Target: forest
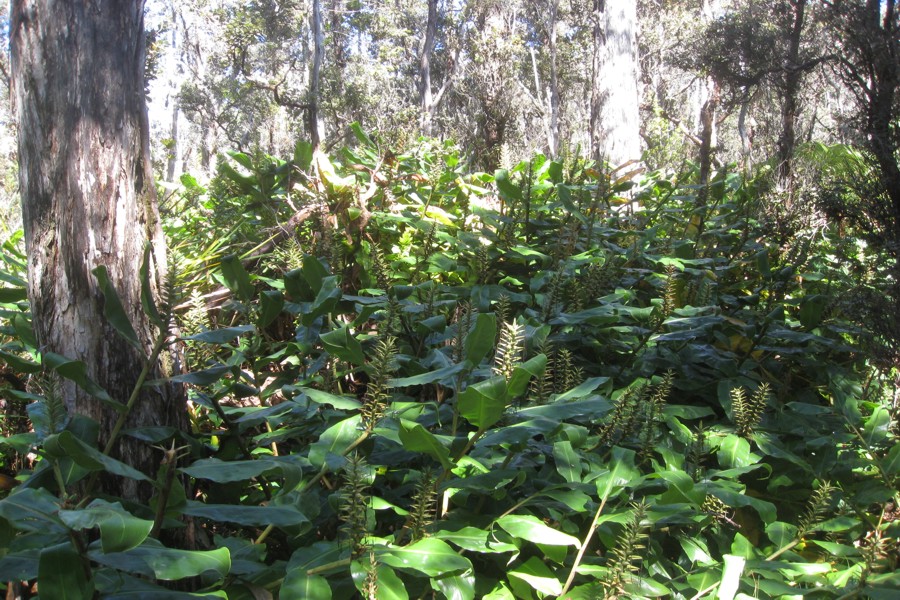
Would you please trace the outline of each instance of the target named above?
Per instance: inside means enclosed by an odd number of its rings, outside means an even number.
[[[900,597],[900,19],[895,0],[14,0],[0,10],[0,447],[0,585],[7,600],[216,598],[237,600],[894,599]]]

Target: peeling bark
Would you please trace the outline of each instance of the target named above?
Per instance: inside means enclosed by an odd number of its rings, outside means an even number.
[[[148,356],[156,333],[141,312],[139,271],[145,242],[152,242],[155,283],[158,287],[165,270],[165,246],[159,221],[153,177],[149,160],[149,135],[144,93],[143,0],[14,0],[11,15],[11,48],[13,87],[19,126],[19,173],[28,264],[29,291],[35,332],[42,351],[61,354],[85,362],[88,374],[119,402],[128,400],[145,359],[115,332],[103,316],[103,298],[91,270],[104,264]],[[182,391],[173,385],[145,389],[125,427],[164,426],[182,427],[186,418]],[[69,410],[100,422],[100,443],[104,445],[117,414],[69,382],[62,389]],[[152,476],[160,459],[147,445],[125,437],[115,452],[118,458]],[[107,483],[107,489],[128,498],[147,500],[150,489],[126,480]],[[162,377],[172,368],[158,363],[148,379]]]

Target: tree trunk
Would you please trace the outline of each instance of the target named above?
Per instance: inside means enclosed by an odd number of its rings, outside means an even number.
[[[438,0],[428,0],[428,13],[424,37],[419,59],[419,75],[418,79],[419,95],[419,105],[421,113],[420,124],[423,134],[430,136],[433,99],[431,77],[431,59],[434,48],[438,14],[437,7]]]
[[[618,0],[610,3],[605,0],[594,0],[592,16],[593,24],[593,41],[590,126],[591,130],[592,152],[595,158],[602,159],[615,166],[640,158],[640,135],[638,77],[638,46],[636,40],[637,18],[636,0]]]
[[[324,52],[324,30],[321,12],[321,0],[313,0],[312,4],[313,8],[311,16],[311,28],[314,40],[314,46],[313,59],[311,67],[309,95],[307,114],[308,124],[312,147],[314,151],[318,148],[320,141],[319,119],[318,112],[320,77],[322,63]]]
[[[791,202],[792,174],[792,160],[796,143],[795,125],[799,110],[798,99],[803,72],[800,63],[800,49],[801,37],[805,19],[806,0],[795,0],[792,4],[793,10],[791,27],[788,36],[788,45],[783,78],[783,101],[781,113],[782,129],[778,142],[778,167],[777,176],[779,188],[789,191],[786,202],[789,208]]]
[[[143,0],[13,0],[11,18],[11,58],[19,132],[19,174],[28,261],[29,292],[35,332],[42,351],[56,353],[85,362],[88,376],[101,385],[115,401],[127,401],[146,359],[118,335],[103,316],[103,298],[91,269],[104,264],[147,355],[157,334],[141,312],[139,271],[146,241],[152,243],[152,277],[158,287],[165,272],[165,247],[158,216],[154,182],[149,160],[149,136],[144,94],[145,54],[143,24]],[[144,388],[125,427],[168,426],[181,428],[186,418],[182,389],[173,385]],[[100,443],[104,445],[117,414],[69,381],[61,388],[69,410],[100,422]],[[152,477],[161,457],[146,444],[125,436],[113,454]],[[151,490],[130,480],[106,483],[108,492],[145,501]],[[148,379],[165,377],[171,366],[156,363]]]

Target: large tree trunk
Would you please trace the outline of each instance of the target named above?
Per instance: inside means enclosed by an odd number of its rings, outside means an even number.
[[[640,157],[640,134],[638,80],[638,46],[636,41],[637,9],[635,0],[594,0],[592,15],[593,42],[590,125],[592,152],[595,158],[605,160],[615,167]]]
[[[103,298],[91,270],[104,264],[147,355],[157,334],[141,312],[139,271],[146,241],[153,245],[153,274],[157,286],[165,271],[165,248],[157,210],[154,183],[149,161],[149,136],[144,94],[145,54],[143,24],[143,0],[13,0],[11,18],[12,73],[19,129],[19,174],[28,261],[29,292],[35,332],[42,351],[56,353],[85,362],[89,376],[121,403],[129,399],[145,359],[116,332],[103,316]],[[145,387],[125,427],[181,426],[186,416],[181,389],[174,386]],[[105,443],[117,415],[86,392],[69,383],[62,387],[68,409],[99,421],[101,442]],[[125,436],[113,454],[152,476],[160,460],[159,452]],[[107,491],[146,501],[150,490],[130,481],[106,482]],[[164,376],[170,368],[157,363],[148,379]]]

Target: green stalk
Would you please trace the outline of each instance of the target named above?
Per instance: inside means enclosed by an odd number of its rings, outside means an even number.
[[[599,518],[605,506],[607,499],[605,496],[601,502],[595,514],[591,524],[578,552],[562,591],[560,597],[564,596],[570,588],[575,578],[577,568],[580,564],[586,551],[588,544],[594,533],[597,527]]]

